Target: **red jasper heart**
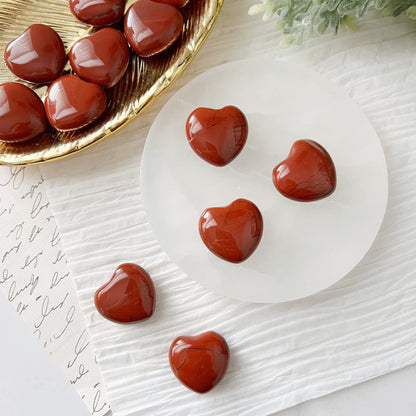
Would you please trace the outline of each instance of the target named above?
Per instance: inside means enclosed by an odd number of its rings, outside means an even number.
[[[134,50],[139,56],[148,57],[163,52],[176,42],[182,32],[183,26],[183,17],[177,8],[171,5],[159,3],[148,0],[139,0],[130,7],[125,15],[124,24],[124,31],[128,41]]]
[[[52,28],[42,24],[34,24],[29,27],[17,38],[8,44],[4,53],[4,57],[6,64],[12,73],[22,79],[35,83],[41,83],[52,82],[62,73],[66,59],[64,46],[60,37]]]
[[[0,140],[6,142],[19,142],[28,140],[42,133],[47,128],[47,120],[42,102],[35,92],[23,84],[15,83],[5,83],[0,86]]]
[[[261,240],[263,229],[263,221],[261,213],[255,204],[250,201],[243,199],[237,199],[228,206],[211,208],[206,209],[202,214],[199,221],[199,229],[200,235],[204,243],[211,252],[223,259],[233,263],[239,263],[245,260],[254,252]]]
[[[108,26],[120,20],[123,16],[126,0],[69,0],[69,4],[71,12],[77,19],[85,23],[95,26]]]
[[[181,8],[188,4],[189,2],[189,0],[152,0],[160,3],[170,4],[176,7]]]
[[[67,75],[58,79],[50,85],[45,101],[45,107],[47,116],[52,126],[58,130],[65,131],[76,130],[91,124],[99,118],[105,110],[107,102],[107,98],[103,89],[98,85],[84,81],[74,75]]]
[[[207,392],[217,385],[223,377],[227,369],[229,360],[229,348],[224,338],[216,332],[210,331],[201,334],[197,336],[184,336],[176,338],[171,345],[169,353],[169,359],[171,368],[176,377],[187,387],[196,392],[201,393]]]
[[[186,123],[186,132],[189,144],[199,157],[216,166],[223,166],[231,162],[241,151],[246,143],[248,132],[248,124],[245,115],[237,108],[233,106],[227,106],[218,110],[207,108],[198,108],[191,113]]]
[[[109,88],[117,84],[124,74],[128,66],[130,53],[128,45],[122,33],[112,28],[104,28],[89,36],[81,39],[72,46],[69,55],[69,60],[74,71],[84,80],[98,84],[105,88]]]
[[[147,272],[141,267],[135,264],[130,263],[126,263],[119,266],[115,271],[109,282],[96,291],[94,299],[97,310],[103,316],[111,321],[119,323],[127,323],[145,320],[151,317],[154,311],[155,305],[155,290],[151,279]]]
[[[319,200],[332,194],[336,187],[336,172],[334,164],[328,152],[319,144],[311,140],[298,140],[292,146],[288,157],[282,162],[274,168],[272,177],[274,185],[281,194],[290,199],[303,202]]]

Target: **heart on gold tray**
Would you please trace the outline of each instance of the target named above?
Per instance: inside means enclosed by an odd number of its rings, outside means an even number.
[[[192,0],[181,10],[184,20],[184,30],[178,42],[162,54],[149,58],[140,58],[133,54],[126,74],[116,86],[107,90],[108,102],[107,109],[99,120],[90,126],[73,132],[59,132],[50,128],[41,135],[29,141],[17,144],[0,143],[0,164],[13,165],[29,165],[62,158],[84,149],[104,139],[134,119],[147,106],[169,87],[180,75],[189,64],[204,42],[213,27],[222,6],[224,0]],[[41,23],[53,27],[61,37],[67,50],[79,39],[98,30],[76,20],[70,11],[67,1],[57,0],[45,0],[40,8],[37,0],[1,0],[0,5],[0,50],[4,50],[8,43],[19,36],[29,26],[34,23]],[[0,83],[18,80],[7,68],[4,62],[0,59]],[[48,85],[35,85],[23,82],[34,89],[44,101]],[[63,74],[72,73],[68,62]],[[126,1],[126,10],[136,1]],[[122,29],[122,20],[117,27]]]

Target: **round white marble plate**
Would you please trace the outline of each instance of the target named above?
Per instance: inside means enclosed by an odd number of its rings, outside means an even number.
[[[248,60],[229,63],[209,70],[182,88],[165,106],[156,118],[147,138],[141,166],[141,181],[143,200],[148,217],[157,238],[170,256],[190,277],[220,295],[253,302],[284,302],[308,296],[332,285],[353,269],[366,253],[376,236],[385,213],[388,193],[388,179],[384,153],[376,133],[359,107],[341,90],[317,74],[283,62],[267,60]],[[237,198],[247,198],[259,207],[264,219],[263,237],[256,251],[245,262],[236,265],[222,260],[211,253],[201,241],[198,230],[199,217],[205,208],[227,205]],[[274,167],[286,157],[293,142],[298,139],[312,139],[323,145],[333,158],[337,172],[337,188],[330,197],[316,202],[301,203],[286,199],[274,187],[271,174]],[[186,139],[185,124],[188,116],[197,106],[220,108],[226,105],[235,105],[245,113],[249,124],[249,135],[245,148],[235,160],[225,167],[215,167],[205,162],[193,152]]]

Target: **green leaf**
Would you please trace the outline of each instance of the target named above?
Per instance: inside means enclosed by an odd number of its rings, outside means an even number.
[[[329,11],[333,11],[337,9],[342,0],[329,0],[326,2],[326,6]]]
[[[289,38],[285,38],[283,39],[279,42],[279,46],[284,49],[290,47],[294,41]]]
[[[387,5],[389,1],[390,0],[375,0],[375,4],[374,4],[376,9],[379,10],[380,10],[384,9]]]
[[[279,14],[282,18],[286,16],[290,12],[290,8],[288,7],[281,7],[283,8],[279,9]]]
[[[253,0],[258,3],[250,7],[249,12],[250,15],[262,14],[264,21],[273,17],[276,19],[276,27],[286,35],[285,39],[281,41],[281,47],[288,47],[294,44],[301,44],[306,36],[309,36],[316,31],[320,34],[327,32],[330,26],[336,34],[340,27],[357,30],[359,19],[365,16],[370,7],[378,10],[382,16],[388,15],[397,16],[405,12],[410,19],[416,20],[416,0]]]
[[[406,13],[409,18],[413,20],[416,20],[416,6],[412,6],[407,9]]]
[[[336,32],[339,25],[341,17],[337,14],[335,13],[331,13],[329,19],[331,27],[334,27],[336,30]]]
[[[325,19],[323,19],[318,26],[318,33],[320,34],[324,34],[327,30],[329,26],[329,19],[327,18]]]
[[[372,0],[365,0],[359,3],[362,3],[357,6],[356,15],[358,18],[362,18],[368,10],[369,7]]]
[[[397,1],[392,1],[391,6],[391,14],[396,17],[405,11],[410,7],[415,4],[415,2],[410,0],[395,0]]]
[[[352,13],[357,5],[357,1],[355,0],[343,0],[339,5],[337,9],[338,12],[341,16]]]
[[[342,23],[343,27],[345,27],[353,31],[357,31],[359,28],[358,24],[356,23],[356,19],[352,16],[346,15],[343,20]]]

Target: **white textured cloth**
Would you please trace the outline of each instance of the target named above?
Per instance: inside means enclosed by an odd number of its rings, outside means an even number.
[[[247,16],[250,0],[227,0],[215,29],[195,60],[177,83],[143,115],[107,141],[72,158],[43,166],[42,171],[47,181],[50,199],[60,230],[71,270],[108,390],[108,397],[115,416],[128,415],[265,415],[403,367],[416,361],[416,95],[415,24],[404,17],[368,19],[360,32],[325,37],[310,41],[304,47],[281,51],[278,46],[278,36],[273,23],[267,24]],[[333,287],[304,300],[278,305],[250,304],[219,297],[207,291],[181,272],[170,260],[155,240],[143,209],[139,183],[140,158],[148,129],[157,112],[173,92],[196,75],[213,66],[232,60],[265,55],[286,59],[316,70],[345,89],[366,113],[381,139],[387,158],[390,192],[386,217],[379,235],[367,256],[350,274]],[[193,335],[207,330],[219,331],[227,340],[232,354],[229,370],[220,385],[207,395],[198,395],[184,388],[171,373],[168,361],[168,348],[177,335]],[[156,313],[150,320],[135,325],[121,326],[106,321],[94,310],[93,297],[96,288],[108,280],[117,265],[126,261],[137,262],[147,269],[154,280],[157,294]]]

